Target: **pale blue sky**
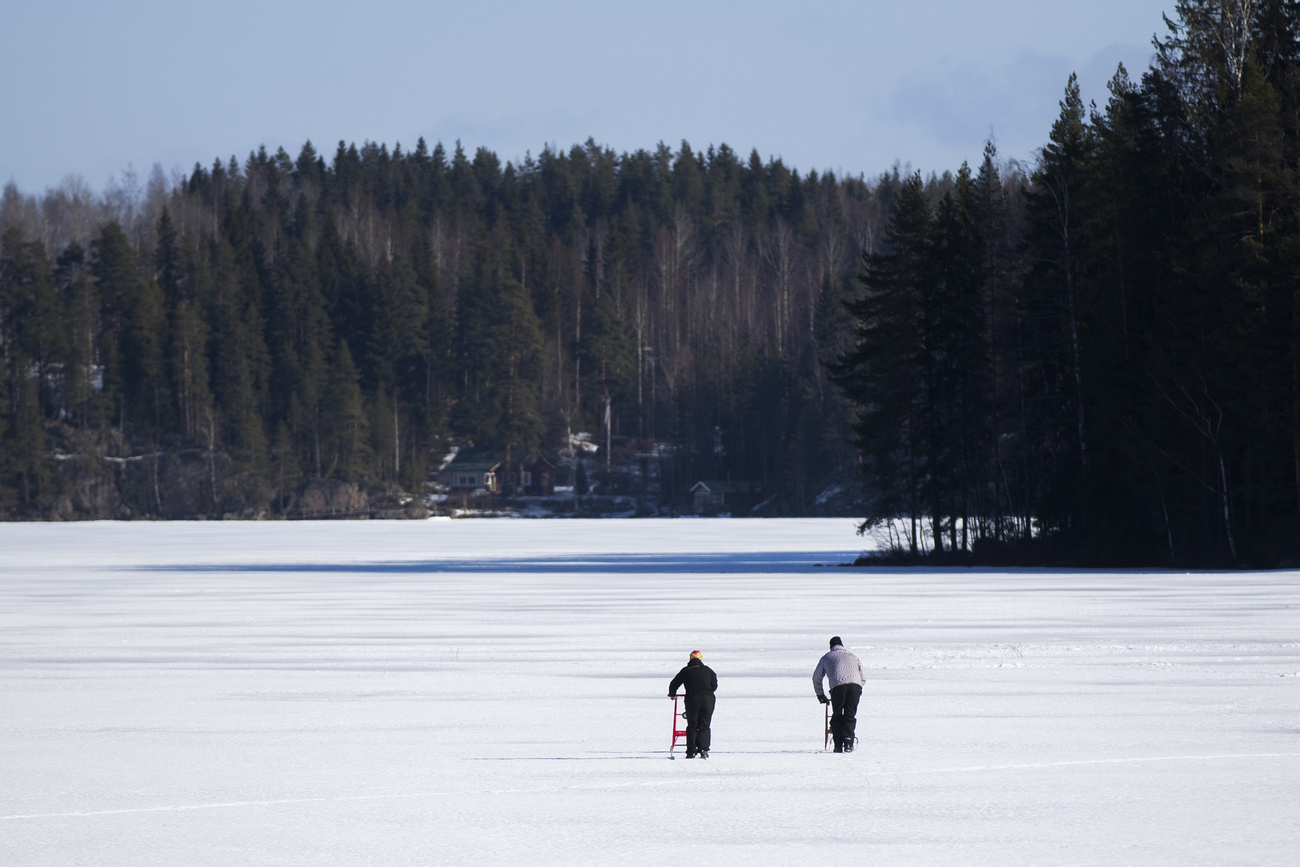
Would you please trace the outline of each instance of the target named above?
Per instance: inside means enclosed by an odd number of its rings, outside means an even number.
[[[1150,62],[1150,40],[1174,0],[953,0],[784,2],[547,2],[289,2],[238,0],[206,4],[134,0],[15,0],[0,16],[0,178],[35,193],[76,172],[97,190],[131,163],[142,177],[158,162],[167,170],[283,145],[294,156],[307,138],[329,156],[339,140],[414,144],[417,138],[491,148],[508,161],[552,143],[565,148],[590,136],[620,151],[688,140],[697,149],[724,141],[740,151],[780,156],[795,167],[875,175],[901,160],[929,173],[977,160],[991,129],[1004,156],[1029,159],[1045,138],[1069,72],[1078,71],[1086,97],[1104,101],[1106,82],[1121,59],[1136,77]]]

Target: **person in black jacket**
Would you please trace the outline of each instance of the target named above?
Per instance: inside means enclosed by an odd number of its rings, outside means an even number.
[[[717,687],[717,678],[713,670],[703,664],[701,652],[697,650],[691,653],[687,665],[679,671],[670,683],[668,697],[674,697],[678,688],[684,686],[685,698],[685,713],[687,721],[686,758],[694,758],[697,754],[707,759],[711,741],[710,721],[715,707],[715,694]]]

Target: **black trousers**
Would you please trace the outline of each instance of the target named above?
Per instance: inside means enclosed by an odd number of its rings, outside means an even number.
[[[710,725],[715,706],[715,695],[710,693],[685,695],[685,712],[687,723],[686,747],[687,753],[706,752],[710,749],[711,739]]]
[[[845,743],[852,745],[855,734],[856,722],[856,713],[862,692],[862,686],[857,684],[842,684],[831,689],[830,693],[832,713],[830,726],[835,746],[839,750]]]

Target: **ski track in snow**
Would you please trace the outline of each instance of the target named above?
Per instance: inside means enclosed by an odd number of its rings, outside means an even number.
[[[1300,640],[1300,572],[840,569],[864,545],[849,520],[775,520],[0,524],[0,865],[139,865],[479,863],[792,863],[826,859],[904,864],[1294,864],[1300,845]],[[853,755],[822,752],[822,713],[808,677],[830,634],[842,634],[869,671]],[[668,762],[667,681],[696,647],[721,678],[709,760]]]

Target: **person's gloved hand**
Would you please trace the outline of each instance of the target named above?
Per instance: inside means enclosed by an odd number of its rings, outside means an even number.
[[[829,699],[827,697],[823,696],[819,696],[818,698],[821,704],[827,704],[829,703]]]

